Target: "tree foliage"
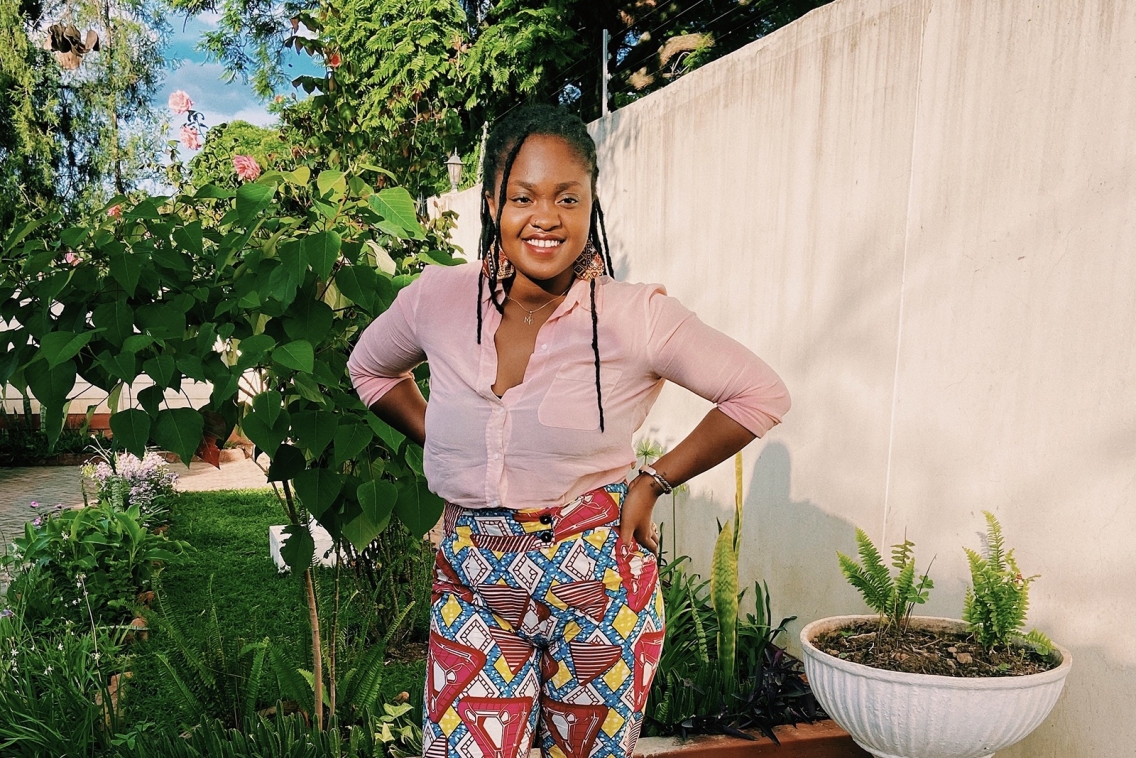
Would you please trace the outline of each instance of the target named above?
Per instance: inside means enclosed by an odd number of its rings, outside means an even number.
[[[19,0],[0,0],[0,190],[7,201],[0,209],[0,234],[12,227],[17,220],[59,212],[71,220],[115,194],[126,192],[159,173],[158,161],[161,150],[161,122],[152,102],[165,66],[163,50],[169,31],[163,5],[157,0],[80,0],[52,6]],[[44,45],[52,23],[66,23],[99,34],[99,51],[86,53],[77,69],[65,71]]]
[[[267,98],[285,85],[284,53],[290,48],[305,51],[328,67],[325,77],[298,77],[292,82],[313,97],[283,109],[290,139],[312,151],[328,132],[343,136],[337,152],[373,156],[413,193],[427,195],[447,188],[444,158],[455,148],[465,157],[467,182],[475,179],[482,128],[519,104],[527,101],[558,102],[590,119],[600,115],[601,79],[599,60],[603,30],[610,30],[610,104],[622,106],[800,16],[827,0],[677,0],[673,2],[554,0],[349,0],[333,3],[322,0],[290,0],[282,6],[244,0],[175,0],[188,14],[209,10],[221,13],[220,28],[205,39],[205,48],[234,75],[250,78],[260,95]],[[333,168],[339,155],[328,155]]]

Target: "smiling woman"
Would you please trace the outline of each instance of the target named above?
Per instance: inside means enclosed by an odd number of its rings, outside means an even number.
[[[424,447],[424,470],[433,491],[448,501],[436,563],[426,697],[425,754],[443,755],[472,740],[483,753],[515,758],[531,744],[539,723],[542,754],[631,756],[642,725],[642,711],[662,649],[664,630],[651,512],[658,495],[719,463],[778,423],[790,404],[786,389],[775,373],[748,349],[706,325],[658,286],[615,281],[596,186],[596,148],[582,121],[555,107],[537,106],[516,111],[500,123],[486,142],[480,266],[430,267],[364,332],[348,364],[360,396],[375,413]],[[631,439],[668,379],[718,404],[686,439],[627,484],[624,477],[635,461]],[[424,400],[409,371],[424,360],[430,361],[430,402]]]

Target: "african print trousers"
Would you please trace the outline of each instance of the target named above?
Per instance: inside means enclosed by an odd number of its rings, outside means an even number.
[[[568,504],[553,508],[522,510],[476,510],[447,505],[444,517],[445,532],[437,553],[425,698],[424,755],[428,758],[525,758],[536,733],[544,758],[631,756],[642,725],[642,712],[663,647],[664,615],[655,556],[621,540],[616,528],[627,485],[621,482],[588,492]]]

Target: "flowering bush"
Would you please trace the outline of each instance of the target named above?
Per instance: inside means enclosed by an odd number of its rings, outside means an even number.
[[[233,156],[233,163],[234,169],[240,179],[244,181],[254,181],[261,175],[261,169],[259,165],[252,156],[238,154]]]
[[[83,467],[83,475],[93,480],[97,488],[96,496],[99,502],[108,503],[118,510],[125,510],[133,505],[139,509],[144,527],[151,528],[164,522],[169,500],[175,493],[174,485],[178,477],[168,469],[166,462],[155,452],[147,451],[142,459],[128,452],[120,452],[112,456],[106,456],[97,463],[90,463]]]
[[[56,626],[72,623],[110,623],[129,620],[138,593],[149,589],[163,562],[174,558],[188,545],[150,532],[143,526],[140,509],[136,505],[120,511],[107,502],[87,508],[55,511],[26,524],[24,536],[13,540],[11,550],[0,562],[13,576],[7,595],[11,603],[22,604],[27,623]]]

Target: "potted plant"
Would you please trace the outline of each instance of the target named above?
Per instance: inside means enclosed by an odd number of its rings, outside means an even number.
[[[1073,661],[1069,652],[1036,631],[1023,635],[1030,583],[1037,577],[1023,577],[1010,550],[1006,550],[1000,524],[987,512],[987,554],[966,549],[973,581],[966,594],[962,620],[911,616],[915,605],[924,603],[933,584],[926,574],[918,578],[910,540],[893,547],[894,577],[864,531],[856,530],[860,562],[840,554],[841,570],[877,615],[871,616],[844,616],[822,619],[805,626],[800,635],[809,682],[823,709],[867,751],[882,758],[986,758],[1024,738],[1046,718],[1060,694]]]

